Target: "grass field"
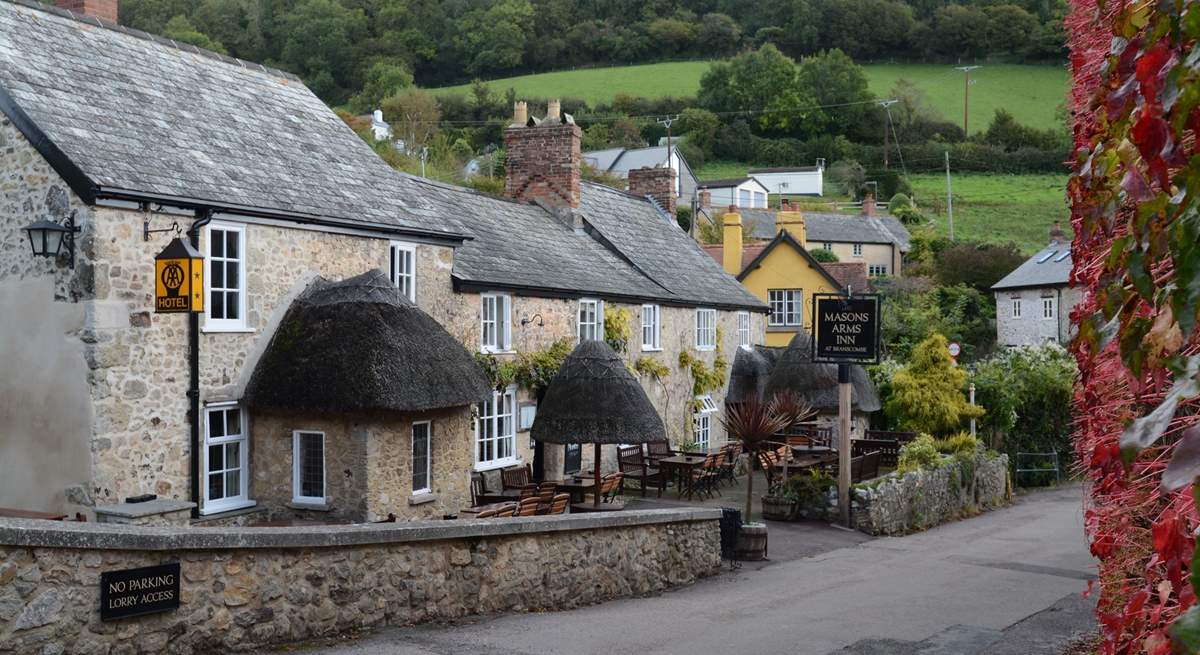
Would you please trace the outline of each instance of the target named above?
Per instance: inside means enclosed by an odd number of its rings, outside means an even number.
[[[700,79],[710,62],[697,61],[564,71],[500,79],[488,82],[494,91],[502,92],[511,87],[522,97],[578,97],[594,103],[607,101],[620,92],[647,97],[694,95],[698,91]],[[1067,87],[1067,73],[1063,66],[993,65],[973,71],[970,92],[969,128],[973,133],[985,129],[995,110],[1000,107],[1008,110],[1023,124],[1044,129],[1056,126],[1055,111],[1064,99]],[[864,66],[871,90],[879,97],[885,97],[899,77],[909,79],[925,92],[932,106],[945,119],[961,123],[964,80],[963,74],[946,65],[900,64],[873,64]],[[468,93],[469,84],[432,90],[436,93]]]

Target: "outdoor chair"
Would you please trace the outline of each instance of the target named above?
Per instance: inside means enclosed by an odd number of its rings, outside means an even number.
[[[499,492],[489,491],[486,486],[486,480],[481,473],[476,472],[471,474],[471,484],[472,506],[477,506],[510,500],[512,497]]]
[[[517,505],[515,516],[533,516],[537,514],[541,503],[539,498],[535,495],[521,499]]]
[[[551,504],[547,513],[551,515],[564,514],[567,508],[570,504],[570,495],[565,493],[557,494],[553,497]]]
[[[536,498],[538,495],[539,488],[537,484],[529,483],[518,488],[519,492],[518,499],[521,500],[532,497]]]
[[[775,451],[768,450],[766,451],[759,451],[757,454],[759,465],[763,471],[767,481],[767,486],[768,490],[774,489],[779,482],[780,475],[776,466],[779,460],[778,455]]]
[[[621,447],[618,452],[618,466],[623,476],[619,492],[624,493],[624,481],[628,479],[637,480],[640,484],[642,497],[645,497],[647,486],[656,487],[660,498],[665,484],[665,477],[660,469],[650,467],[643,456],[640,446]]]
[[[703,465],[690,470],[687,480],[689,496],[697,494],[703,494],[711,497],[716,489],[716,483],[718,479],[718,462],[723,455],[708,455]]]
[[[481,511],[475,515],[477,519],[484,519],[493,518],[498,516],[498,510],[494,508]]]
[[[722,449],[726,458],[720,470],[720,480],[724,481],[728,481],[731,485],[735,485],[737,480],[737,463],[740,456],[741,448],[740,444],[734,443],[730,443],[725,445]]]
[[[851,482],[856,483],[878,477],[879,471],[880,454],[877,450],[851,459],[850,465],[851,473]]]
[[[865,438],[852,440],[851,445],[851,453],[854,458],[872,452],[879,452],[880,466],[895,468],[898,462],[899,451],[902,443],[894,440]]]
[[[668,442],[651,442],[647,444],[647,453],[646,457],[652,466],[657,466],[659,460],[664,458],[673,456],[675,453],[670,447]]]
[[[607,474],[603,477],[600,491],[602,502],[611,503],[618,496],[624,476],[621,472]]]
[[[516,515],[516,511],[518,507],[517,503],[513,502],[510,502],[495,508],[497,518],[498,517],[511,517]]]
[[[502,483],[505,490],[512,489],[520,489],[528,485],[533,483],[531,469],[529,465],[502,469],[501,474]]]

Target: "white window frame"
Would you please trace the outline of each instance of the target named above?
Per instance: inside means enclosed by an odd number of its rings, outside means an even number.
[[[246,408],[236,403],[220,403],[204,407],[204,432],[202,469],[203,475],[202,483],[204,506],[200,514],[211,514],[244,508],[256,504],[248,498],[248,485],[250,473]],[[209,446],[222,446],[234,443],[238,444],[240,485],[239,493],[235,496],[227,496],[212,501],[209,496],[209,479],[210,475]],[[222,414],[225,435],[218,437],[211,437],[212,414],[237,409],[239,416],[238,433],[232,435],[228,434],[228,427],[224,422],[227,415]],[[223,452],[222,459],[227,462],[227,456]],[[234,469],[220,469],[226,472]]]
[[[1054,320],[1057,316],[1057,308],[1055,298],[1051,296],[1052,297],[1042,297],[1042,318],[1045,320]]]
[[[416,295],[417,273],[416,267],[417,257],[417,249],[416,244],[401,242],[390,242],[389,257],[390,278],[393,284],[411,301],[416,304]],[[407,272],[403,265],[407,259]]]
[[[661,351],[661,307],[656,304],[643,304],[641,310],[641,324],[642,344],[641,348],[643,352]]]
[[[717,412],[718,408],[710,395],[695,396],[699,406],[693,415],[693,443],[701,449],[706,449],[710,447],[711,441],[712,415]]]
[[[595,336],[586,340],[604,340],[604,304],[602,300],[591,298],[580,298],[577,309],[577,338],[579,342],[584,341],[585,328]],[[584,321],[585,307],[592,306],[593,321]]]
[[[501,353],[512,352],[512,297],[505,293],[482,293],[480,297],[480,351],[487,353]],[[489,323],[492,328],[492,338],[489,343],[487,335]],[[489,314],[488,305],[492,305],[492,319],[488,318]]]
[[[246,267],[247,256],[246,247],[246,232],[244,224],[214,221],[203,227],[204,259],[204,271],[205,275],[204,286],[204,328],[206,332],[247,332],[247,294]],[[221,318],[213,318],[212,313],[213,306],[212,267],[214,260],[212,253],[213,240],[212,233],[213,229],[224,232],[234,232],[238,234],[238,269],[239,287],[220,287],[221,292],[237,291],[238,295],[238,319]],[[222,256],[219,261],[226,262],[231,259]]]
[[[695,345],[698,351],[708,351],[715,350],[716,346],[716,328],[717,318],[715,309],[700,308],[696,310],[695,319]]]
[[[752,344],[751,337],[751,328],[750,313],[747,311],[738,311],[736,314],[736,328],[738,346],[747,349],[751,348]]]
[[[852,252],[853,256],[858,257],[863,257],[863,243],[854,243],[852,246]]]
[[[477,416],[474,422],[474,435],[473,446],[475,471],[490,470],[518,464],[516,433],[517,413],[516,385],[512,385],[502,392],[493,390],[491,401],[476,406]],[[492,454],[499,452],[501,441],[508,441],[508,456],[481,459],[481,442],[492,441]],[[481,428],[485,425],[489,426],[487,430],[491,436],[481,438]],[[508,418],[509,432],[501,434],[501,430],[504,426],[504,417]],[[506,414],[504,404],[506,397],[510,400]],[[488,404],[493,408],[491,414],[486,413]]]
[[[410,443],[412,454],[412,484],[414,488],[412,492],[413,497],[432,493],[432,452],[433,424],[430,420],[413,422],[410,432]],[[421,488],[415,488],[418,463],[416,457],[416,433],[418,426],[426,426],[426,447],[424,464],[426,485]]]
[[[888,273],[886,265],[880,265],[872,264],[868,266],[868,273],[869,277],[877,277],[886,276]]]
[[[822,246],[824,250],[831,251],[833,250],[833,244],[830,242],[823,242]]]
[[[299,504],[309,504],[324,505],[327,501],[328,478],[327,463],[328,459],[327,452],[326,435],[322,430],[293,430],[293,447],[292,451],[293,463],[292,472],[293,486],[293,502]],[[300,468],[301,435],[320,435],[321,440],[322,492],[320,496],[306,496],[302,494],[302,486]]]
[[[1020,319],[1022,316],[1022,299],[1018,298],[1012,298],[1011,313],[1011,318],[1016,319]]]
[[[771,311],[768,317],[768,324],[773,327],[801,327],[803,323],[803,289],[768,289],[768,303]],[[781,316],[782,320],[776,319],[777,315]]]

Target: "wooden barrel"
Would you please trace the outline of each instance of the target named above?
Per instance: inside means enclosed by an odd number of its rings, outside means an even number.
[[[765,520],[784,521],[792,520],[795,513],[795,504],[790,500],[782,497],[774,496],[761,496],[762,516]]]
[[[743,561],[757,561],[766,559],[768,541],[767,526],[762,524],[741,525],[738,535],[736,550],[737,559]]]

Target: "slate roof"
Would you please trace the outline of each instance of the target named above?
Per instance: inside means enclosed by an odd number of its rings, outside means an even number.
[[[809,172],[815,172],[823,169],[817,166],[804,166],[800,167],[788,167],[766,168],[752,168],[747,171],[749,175],[759,174],[780,173]]]
[[[909,251],[911,235],[897,217],[886,214],[870,216],[814,212],[802,210],[806,228],[806,234],[809,241],[823,242],[896,244],[902,253]],[[749,229],[751,238],[770,239],[775,235],[775,211],[766,209],[739,209],[743,222]]]
[[[850,287],[855,293],[869,293],[871,288],[866,262],[825,262],[820,265],[844,288]]]
[[[662,166],[667,160],[667,146],[654,146],[642,148],[624,148],[620,147],[582,153],[583,160],[601,170],[625,175],[631,170],[647,167]],[[682,156],[676,151],[677,156],[682,160]]]
[[[87,202],[103,196],[136,199],[160,198],[275,215],[440,234],[441,230],[409,212],[423,208],[423,199],[383,189],[378,180],[391,175],[391,169],[295,76],[113,25],[26,0],[0,1],[0,109],[24,132],[40,131],[46,139],[29,138],[53,164],[65,154],[67,172],[62,175]]]
[[[701,180],[698,184],[709,189],[720,188],[725,188],[736,187],[748,181],[752,181],[765,189],[761,182],[752,177],[746,177],[721,179],[713,180]]]
[[[1040,287],[1064,286],[1069,283],[1070,273],[1072,269],[1071,246],[1069,242],[1052,242],[991,287],[995,290]]]

